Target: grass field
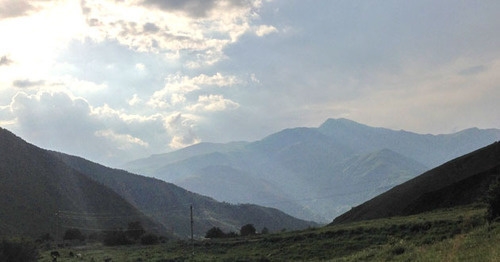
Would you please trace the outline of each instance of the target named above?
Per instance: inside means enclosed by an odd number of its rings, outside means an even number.
[[[211,240],[197,240],[193,245],[188,241],[171,241],[165,244],[150,246],[132,246],[106,247],[99,245],[92,245],[58,250],[61,255],[58,261],[103,261],[107,258],[117,261],[272,261],[500,261],[500,222],[488,224],[484,218],[485,208],[477,205],[435,211],[406,217],[397,217],[308,229],[303,231],[279,233],[242,238]],[[49,249],[41,252],[40,261],[51,261]],[[70,252],[81,254],[81,258],[69,257]]]

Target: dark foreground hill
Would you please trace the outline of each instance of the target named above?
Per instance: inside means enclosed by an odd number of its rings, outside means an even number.
[[[7,130],[0,128],[0,236],[13,235],[38,237],[42,234],[49,233],[53,236],[68,228],[75,227],[83,230],[112,229],[119,227],[125,228],[128,222],[139,221],[149,230],[162,231],[161,226],[153,222],[145,216],[115,192],[91,179],[70,167],[46,151],[27,143]],[[96,214],[100,215],[98,220]]]
[[[446,207],[451,207],[468,204],[481,200],[484,196],[489,186],[492,182],[500,177],[500,141],[446,163],[390,190],[356,207],[335,219],[333,224],[380,218],[396,216],[403,216]]]

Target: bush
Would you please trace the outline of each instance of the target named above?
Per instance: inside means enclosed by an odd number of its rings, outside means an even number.
[[[205,238],[209,238],[211,239],[218,238],[222,238],[226,237],[226,235],[220,228],[216,227],[213,227],[207,231],[205,235]]]
[[[133,243],[129,240],[126,233],[124,231],[120,230],[115,230],[117,231],[110,231],[104,232],[104,237],[103,241],[104,245],[111,246],[124,245],[128,245]]]
[[[488,207],[487,214],[487,219],[490,223],[491,222],[497,218],[500,217],[500,181],[496,181],[490,188],[487,194],[487,203]]]
[[[159,237],[153,234],[146,234],[141,237],[141,244],[144,245],[154,245],[159,243],[160,242]]]
[[[28,262],[33,261],[37,261],[38,253],[36,246],[33,242],[25,240],[2,240],[0,243],[0,261],[5,262],[14,262],[23,261]]]
[[[81,230],[75,229],[68,229],[65,233],[63,237],[63,240],[76,240],[83,241],[85,240],[85,236],[79,231]]]
[[[256,230],[254,226],[252,224],[248,224],[243,226],[242,226],[240,230],[240,235],[243,236],[247,236],[254,235],[256,234]]]

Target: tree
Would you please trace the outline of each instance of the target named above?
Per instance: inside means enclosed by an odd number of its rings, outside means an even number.
[[[256,230],[253,224],[247,224],[243,226],[242,226],[240,230],[240,235],[243,236],[247,236],[254,235],[256,234]]]
[[[159,243],[160,241],[158,236],[153,234],[147,234],[141,237],[141,244],[144,245],[154,245]]]
[[[63,237],[63,240],[76,240],[83,241],[85,240],[85,236],[79,231],[81,230],[75,229],[67,229]]]
[[[487,219],[490,223],[491,222],[497,218],[500,217],[500,180],[492,184],[487,194],[487,199],[486,197],[488,207],[487,214]]]
[[[269,229],[266,227],[265,227],[261,230],[261,234],[268,234],[269,233]]]
[[[120,229],[118,230],[112,231],[108,231],[104,232],[103,242],[105,246],[110,246],[125,245],[132,244],[132,242],[127,236],[126,232],[125,232]]]
[[[128,225],[127,232],[126,232],[128,236],[135,240],[138,240],[145,232],[145,231],[140,221],[136,221],[134,222],[130,222]]]
[[[220,228],[216,227],[213,227],[207,231],[205,235],[205,238],[211,238],[209,239],[218,238],[222,238],[226,237],[226,235]]]

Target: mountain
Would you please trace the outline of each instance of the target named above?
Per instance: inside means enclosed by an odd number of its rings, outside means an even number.
[[[276,209],[247,204],[235,205],[219,202],[211,198],[190,192],[173,184],[153,178],[136,175],[122,170],[109,168],[81,158],[52,151],[53,155],[71,167],[92,179],[110,188],[137,208],[175,234],[181,237],[187,237],[190,233],[190,206],[193,205],[194,223],[195,221],[194,231],[196,235],[202,236],[211,228],[216,226],[226,231],[238,231],[242,225],[253,224],[258,229],[265,227],[272,231],[277,231],[284,228],[292,230],[302,229],[318,225],[313,222],[299,220]]]
[[[146,169],[154,170],[160,168],[165,165],[184,160],[195,156],[217,152],[229,152],[241,149],[248,143],[246,142],[233,142],[225,144],[217,143],[210,143],[204,142],[169,153],[158,155],[153,155],[148,158],[130,162],[125,164],[123,168],[132,172],[142,171]]]
[[[492,182],[500,178],[500,142],[496,142],[488,146],[448,162],[400,185],[354,208],[348,212],[336,218],[332,223],[341,223],[395,216],[401,216],[414,214],[439,208],[450,207],[472,203],[482,199],[489,186]]]
[[[121,170],[108,168],[81,158],[39,148],[28,143],[6,130],[0,128],[0,204],[0,235],[37,237],[45,233],[60,236],[66,228],[78,228],[86,233],[117,228],[125,228],[129,222],[140,221],[147,230],[168,235],[172,233],[182,237],[188,236],[190,231],[190,206],[193,206],[195,234],[201,236],[214,225],[228,231],[237,231],[243,225],[251,223],[259,229],[266,227],[272,231],[277,231],[285,228],[293,230],[306,228],[318,224],[297,219],[276,209],[247,204],[243,205],[234,205],[218,202],[211,198],[192,193],[179,187],[157,179],[137,175]]]
[[[500,139],[500,130],[494,129],[481,130],[476,128],[467,129],[457,133],[442,135],[427,135],[367,126],[347,119],[329,119],[317,128],[294,128],[286,129],[251,143],[209,144],[196,145],[174,152],[137,160],[124,166],[132,171],[182,185],[189,190],[199,192],[223,201],[238,203],[242,201],[277,208],[302,219],[326,222],[371,198],[438,165],[464,154],[480,148]],[[238,188],[230,191],[226,188]]]
[[[75,227],[87,232],[98,229],[113,229],[119,227],[125,228],[129,222],[140,221],[146,229],[158,232],[165,231],[162,227],[149,219],[115,192],[91,179],[70,167],[46,151],[27,143],[7,130],[0,128],[0,235],[13,235],[37,237],[45,233],[61,237],[63,230]]]
[[[404,131],[398,131],[382,128],[376,128],[363,125],[347,119],[329,119],[318,128],[320,132],[337,141],[341,141],[357,152],[370,152],[378,149],[385,148],[389,149],[413,159],[421,163],[430,168],[432,168],[457,157],[485,146],[500,139],[500,130],[496,129],[484,129],[472,128],[451,134],[431,135],[429,134],[425,135]]]

